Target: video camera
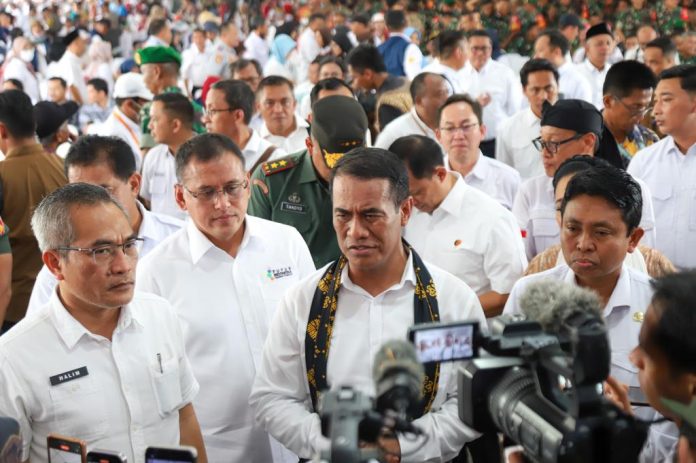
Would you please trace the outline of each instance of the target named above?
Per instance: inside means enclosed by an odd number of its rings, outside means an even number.
[[[611,352],[605,326],[600,317],[593,314],[577,312],[565,319],[557,334],[546,333],[538,322],[526,320],[523,316],[501,316],[491,321],[491,335],[478,334],[474,341],[475,347],[489,354],[470,359],[461,366],[458,376],[459,414],[462,421],[479,432],[500,432],[523,447],[525,456],[536,462],[550,463],[611,462],[636,462],[648,433],[648,425],[626,414],[604,397],[600,386],[609,374]]]

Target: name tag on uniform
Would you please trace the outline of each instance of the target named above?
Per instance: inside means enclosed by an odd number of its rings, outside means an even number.
[[[50,377],[50,382],[52,386],[54,386],[77,379],[81,378],[88,375],[88,371],[86,366],[84,366],[79,368],[72,370]]]
[[[304,214],[306,212],[305,208],[307,207],[303,204],[299,204],[287,202],[283,201],[285,202],[281,202],[281,205],[280,210],[283,211],[298,213]]]

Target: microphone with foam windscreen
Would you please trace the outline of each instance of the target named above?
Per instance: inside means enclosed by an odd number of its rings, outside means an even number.
[[[373,367],[373,376],[376,392],[376,410],[383,414],[388,411],[395,413],[397,417],[405,420],[413,417],[414,408],[418,406],[422,395],[421,390],[424,377],[424,370],[422,364],[418,360],[415,350],[412,344],[406,341],[398,340],[390,340],[383,345],[375,356]]]
[[[603,381],[609,375],[611,352],[606,327],[603,320],[600,300],[594,292],[564,282],[552,280],[545,280],[530,285],[520,298],[520,308],[529,320],[537,321],[546,332],[557,336],[563,349],[573,357],[576,374],[576,381],[584,383]]]

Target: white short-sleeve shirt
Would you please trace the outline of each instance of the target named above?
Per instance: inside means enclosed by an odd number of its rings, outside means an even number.
[[[520,174],[513,168],[499,161],[485,156],[479,150],[478,159],[472,170],[464,177],[464,181],[469,185],[485,193],[497,201],[507,209],[511,210],[521,182]],[[452,170],[447,157],[444,165],[450,170]]]
[[[530,108],[525,108],[502,122],[499,127],[497,137],[495,159],[513,168],[518,171],[522,181],[544,173],[541,153],[534,146],[532,141],[540,136],[540,119],[534,114]]]
[[[132,301],[122,308],[118,323],[111,340],[91,333],[65,310],[56,292],[37,317],[24,319],[0,338],[0,414],[19,420],[24,445],[23,458],[38,463],[47,462],[46,438],[50,432],[86,440],[89,449],[100,448],[120,450],[134,463],[143,463],[146,447],[153,445],[179,445],[179,409],[192,402],[198,391],[198,383],[194,377],[184,349],[184,340],[178,318],[168,302],[154,295],[136,292]]]
[[[164,144],[159,144],[149,150],[143,162],[141,196],[150,202],[150,209],[154,212],[168,215],[184,221],[188,216],[187,212],[181,209],[176,202],[175,197],[175,185],[177,185],[175,156],[170,151],[169,147]]]

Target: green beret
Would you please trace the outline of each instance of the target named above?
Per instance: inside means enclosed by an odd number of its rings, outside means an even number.
[[[135,55],[135,60],[138,65],[141,65],[151,63],[162,63],[175,62],[180,66],[182,62],[181,54],[178,51],[171,47],[157,46],[148,47],[138,50]]]

